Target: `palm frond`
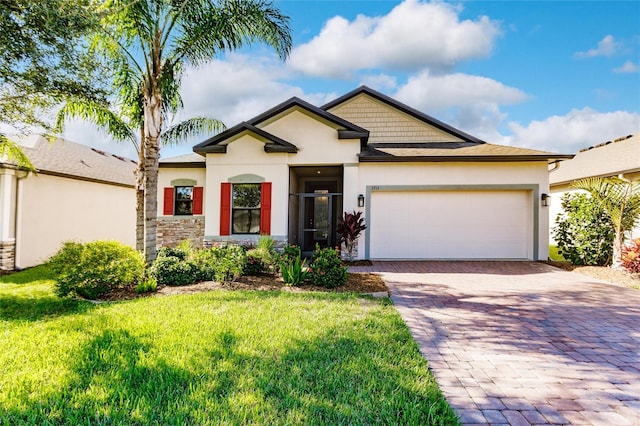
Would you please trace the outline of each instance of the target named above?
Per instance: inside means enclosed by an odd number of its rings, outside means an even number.
[[[25,170],[32,172],[37,171],[24,152],[18,145],[10,140],[4,135],[0,133],[0,161],[8,161]]]
[[[292,44],[289,25],[289,18],[283,15],[279,11],[271,2],[260,0],[223,0],[215,3],[203,2],[196,2],[190,7],[185,7],[179,23],[181,27],[174,43],[175,47],[170,55],[171,61],[175,63],[185,61],[196,66],[208,61],[217,54],[223,51],[237,49],[247,44],[255,42],[262,42],[272,47],[282,59],[286,58],[291,50]]]
[[[600,203],[613,222],[615,227],[623,231],[629,230],[638,219],[640,212],[640,183],[627,181],[616,177],[607,178],[595,177],[589,177],[577,181],[573,183],[572,187],[586,191],[595,199]]]
[[[95,102],[69,101],[62,108],[58,114],[54,131],[59,133],[63,130],[65,121],[69,118],[79,118],[93,123],[103,129],[114,139],[118,141],[131,141],[138,150],[138,145],[134,131],[124,119],[110,110],[104,105]]]
[[[226,129],[226,126],[220,121],[216,119],[204,117],[195,117],[172,126],[163,132],[161,136],[162,143],[166,145],[173,145],[185,140],[190,137],[203,135],[208,136],[218,133]]]

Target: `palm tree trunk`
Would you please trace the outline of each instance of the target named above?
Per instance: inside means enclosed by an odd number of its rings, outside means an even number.
[[[159,157],[159,146],[162,124],[161,105],[162,107],[161,96],[156,87],[150,95],[149,99],[145,100],[144,111],[145,116],[144,125],[145,136],[144,175],[145,184],[144,189],[145,213],[145,260],[149,265],[156,259],[157,231],[157,204]]]
[[[617,270],[623,270],[621,258],[622,256],[623,231],[616,229],[614,237],[613,246],[613,250],[612,269]]]
[[[136,246],[136,250],[140,251],[144,251],[145,241],[145,234],[144,187],[145,182],[144,177],[144,140],[141,140],[141,144],[140,149],[138,163],[136,170]],[[141,138],[144,139],[144,133]]]

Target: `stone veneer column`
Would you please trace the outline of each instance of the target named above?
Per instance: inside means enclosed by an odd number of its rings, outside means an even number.
[[[172,216],[168,217],[157,218],[157,247],[175,247],[181,242],[187,239],[191,240],[194,247],[203,247],[205,216]]]

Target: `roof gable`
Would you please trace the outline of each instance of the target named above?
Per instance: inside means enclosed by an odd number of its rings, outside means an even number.
[[[369,143],[410,143],[453,142],[484,143],[484,141],[467,134],[398,101],[365,86],[361,87],[321,107],[323,109],[341,117],[369,130],[370,132]]]
[[[228,144],[246,134],[249,134],[264,143],[264,151],[268,153],[273,152],[282,152],[293,153],[297,152],[297,147],[289,142],[286,141],[247,122],[243,122],[193,147],[193,151],[204,156],[207,153],[226,153]]]
[[[296,97],[292,98],[247,121],[239,124],[194,146],[193,151],[202,155],[209,153],[226,153],[226,146],[243,134],[249,133],[265,143],[265,152],[281,152],[294,153],[298,150],[295,145],[261,128],[295,111],[299,111],[330,126],[338,132],[338,139],[360,139],[365,143],[369,134],[367,130],[337,116],[312,105]]]

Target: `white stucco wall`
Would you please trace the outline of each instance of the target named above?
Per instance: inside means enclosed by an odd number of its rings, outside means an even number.
[[[206,168],[169,168],[163,167],[159,169],[158,180],[158,217],[163,216],[164,194],[164,188],[173,186],[171,181],[182,179],[187,179],[196,181],[195,186],[200,186],[204,187],[206,184]],[[203,213],[206,214],[206,209],[207,191],[203,190]]]
[[[133,247],[135,246],[135,190],[130,188],[40,174],[29,176],[19,182],[17,230],[16,266],[22,268],[40,264],[58,250],[63,242],[73,240],[81,242],[87,242],[95,240],[117,240]]]

